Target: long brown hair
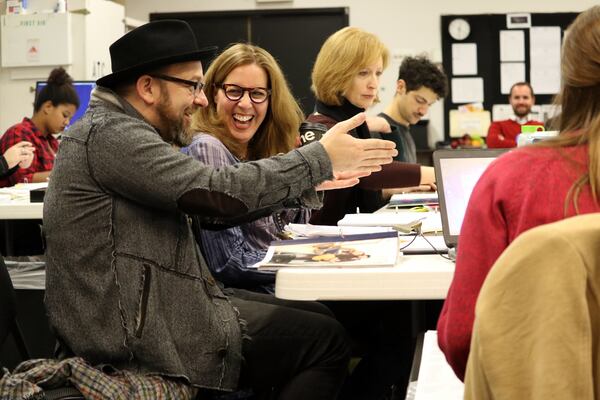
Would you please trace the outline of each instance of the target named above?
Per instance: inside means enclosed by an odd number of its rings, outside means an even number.
[[[553,140],[539,142],[540,146],[564,147],[588,144],[589,159],[586,173],[577,180],[570,189],[565,202],[565,213],[569,202],[573,203],[576,212],[578,212],[577,202],[580,194],[585,185],[589,184],[594,202],[598,201],[600,186],[600,32],[600,6],[595,6],[579,14],[567,30],[567,34],[563,45],[561,61],[562,89],[553,102],[562,108],[561,113],[553,124],[560,130],[560,134]]]
[[[247,160],[255,160],[290,151],[296,146],[299,133],[299,126],[304,116],[298,104],[292,95],[284,76],[276,60],[265,50],[255,45],[239,43],[231,46],[222,52],[213,62],[207,71],[205,77],[205,91],[208,102],[208,106],[198,110],[194,116],[193,127],[196,131],[208,133],[218,138],[236,156],[241,157],[240,145],[233,139],[218,115],[215,100],[215,95],[219,89],[215,85],[224,82],[226,78],[235,68],[246,65],[255,64],[262,68],[267,74],[269,87],[271,91],[267,113],[264,120],[249,143],[246,156]]]

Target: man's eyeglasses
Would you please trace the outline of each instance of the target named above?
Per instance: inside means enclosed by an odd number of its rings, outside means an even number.
[[[247,88],[243,87],[233,84],[221,84],[219,85],[215,85],[219,88],[223,89],[225,95],[229,100],[234,101],[239,101],[243,97],[245,92],[248,92],[250,99],[253,103],[258,104],[265,102],[271,94],[271,90],[264,88],[256,87],[258,88]]]
[[[149,74],[151,77],[163,80],[182,84],[188,86],[192,88],[192,93],[195,97],[199,96],[204,86],[204,83],[200,81],[193,81],[175,77],[167,75],[161,74]]]

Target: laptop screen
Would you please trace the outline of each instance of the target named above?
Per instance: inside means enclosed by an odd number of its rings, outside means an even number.
[[[444,238],[448,247],[453,247],[457,245],[461,227],[471,193],[475,185],[484,171],[495,158],[508,150],[506,149],[459,149],[455,150],[439,150],[434,152],[433,156],[436,178]]]

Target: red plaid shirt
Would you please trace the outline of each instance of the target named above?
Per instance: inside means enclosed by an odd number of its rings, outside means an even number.
[[[11,186],[23,181],[33,182],[33,173],[48,171],[52,170],[56,153],[58,149],[59,143],[57,139],[51,135],[44,136],[29,118],[24,118],[22,122],[10,127],[0,139],[0,154],[3,154],[7,149],[16,144],[23,141],[28,141],[32,143],[35,148],[34,158],[32,163],[29,168],[19,168],[15,173],[8,177],[0,180],[0,187]]]

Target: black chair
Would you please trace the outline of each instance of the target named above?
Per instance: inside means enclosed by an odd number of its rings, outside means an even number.
[[[11,334],[16,344],[20,356],[24,361],[30,358],[29,352],[20,329],[16,318],[17,312],[15,291],[3,258],[0,254],[0,346],[5,342],[9,334]],[[46,400],[74,400],[85,399],[75,387],[69,386],[54,389],[44,390]]]
[[[6,266],[2,257],[0,255],[0,345],[4,343],[11,333],[20,356],[24,360],[29,359],[30,355],[24,340],[23,336],[16,319],[16,298],[15,291]]]

